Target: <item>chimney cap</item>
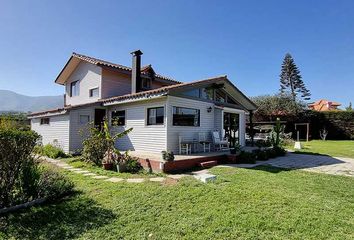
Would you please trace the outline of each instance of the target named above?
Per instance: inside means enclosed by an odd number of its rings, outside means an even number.
[[[130,53],[133,55],[134,55],[138,56],[139,54],[139,56],[143,54],[139,48],[138,50],[136,50]]]

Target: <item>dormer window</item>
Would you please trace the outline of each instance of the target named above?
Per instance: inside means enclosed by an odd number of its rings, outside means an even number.
[[[152,86],[151,82],[152,82],[150,78],[142,78],[142,84],[141,86],[143,90],[150,90],[151,88],[151,84]]]
[[[90,89],[89,92],[89,97],[99,97],[99,88],[92,88],[94,89]]]
[[[70,97],[78,96],[79,94],[79,81],[73,81],[75,82],[71,82],[70,87]]]

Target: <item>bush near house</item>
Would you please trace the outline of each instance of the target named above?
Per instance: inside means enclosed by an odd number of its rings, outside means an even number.
[[[32,131],[23,131],[9,128],[7,129],[0,129],[0,208],[8,207],[40,198],[54,199],[62,195],[70,192],[73,188],[73,184],[56,171],[43,164],[33,157],[32,152],[39,137],[39,135]]]
[[[51,144],[47,144],[43,146],[36,145],[38,146],[35,146],[34,151],[35,153],[40,155],[45,156],[56,159],[59,158],[65,158],[69,156],[59,147],[55,146]]]
[[[82,156],[85,161],[92,163],[97,166],[108,165],[113,168],[114,165],[119,166],[120,170],[123,169],[127,172],[134,173],[139,172],[142,168],[137,158],[129,156],[127,151],[125,154],[121,154],[119,150],[115,146],[116,140],[123,137],[133,130],[131,128],[126,130],[122,132],[112,135],[107,120],[103,122],[102,130],[95,127],[90,127],[90,136],[83,141],[83,147]],[[105,168],[111,170],[112,168]]]

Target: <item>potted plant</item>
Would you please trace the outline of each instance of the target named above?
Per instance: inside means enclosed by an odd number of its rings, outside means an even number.
[[[103,160],[102,165],[104,170],[112,170],[114,165],[115,164],[111,161],[107,160]]]
[[[164,151],[160,152],[162,153],[162,158],[163,160],[168,162],[169,161],[173,161],[174,159],[174,153],[171,151]]]
[[[107,170],[111,170],[113,169],[116,157],[116,155],[112,149],[108,149],[105,154],[103,159],[102,162],[103,169]]]
[[[115,159],[115,163],[117,172],[120,173],[125,172],[126,170],[126,160],[128,156],[128,152],[128,151],[124,153],[126,154],[120,155],[122,154],[117,154],[117,157]]]

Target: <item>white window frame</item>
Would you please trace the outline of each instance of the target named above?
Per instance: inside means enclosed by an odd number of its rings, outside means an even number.
[[[78,80],[74,81],[73,81],[70,83],[69,92],[70,90],[69,94],[70,92],[70,97],[76,97],[80,95],[80,81]],[[75,93],[76,95],[73,94],[73,85],[75,82],[75,86],[76,90]]]
[[[111,110],[110,113],[110,117],[109,115],[110,121],[110,125],[114,127],[122,127],[126,126],[127,114],[127,110],[125,109],[117,109],[115,110]],[[113,121],[112,117],[112,113],[114,112],[118,112],[119,111],[124,111],[124,124],[122,125],[113,125],[112,122]]]
[[[99,98],[100,93],[99,92],[99,87],[96,87],[89,89],[89,97],[92,98]],[[92,94],[94,90],[97,90],[97,96],[91,95],[91,92]]]
[[[166,125],[166,105],[151,105],[153,106],[149,106],[145,107],[145,126],[148,127],[165,127]],[[148,119],[149,113],[148,115],[148,110],[154,108],[161,108],[161,106],[164,110],[163,124],[148,124]]]
[[[44,118],[40,118],[40,125],[50,125],[50,118],[48,117],[42,117]],[[48,123],[42,123],[42,119],[43,121],[44,119],[48,119]]]

